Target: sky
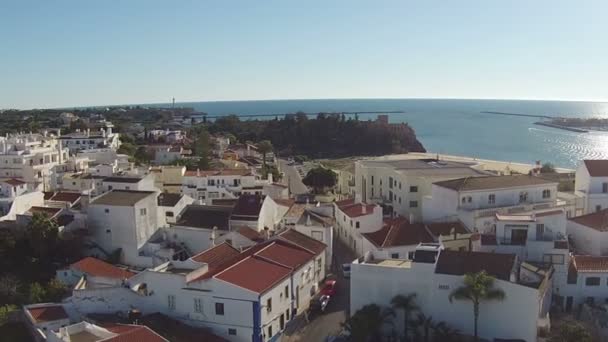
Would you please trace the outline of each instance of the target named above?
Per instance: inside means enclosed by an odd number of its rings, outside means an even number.
[[[608,1],[518,1],[459,0],[433,1],[236,1],[165,1],[149,0],[109,1],[56,0],[50,1],[0,0],[0,108],[46,108],[99,105],[170,102],[173,96],[177,102],[198,101],[326,98],[451,98],[608,100]]]

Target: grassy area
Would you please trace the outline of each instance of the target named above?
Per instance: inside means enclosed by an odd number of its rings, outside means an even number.
[[[0,326],[0,340],[5,341],[33,342],[34,340],[27,328],[23,323],[12,322],[10,323],[6,323]]]

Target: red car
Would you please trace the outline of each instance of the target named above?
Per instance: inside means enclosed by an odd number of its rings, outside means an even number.
[[[320,292],[322,294],[320,295],[334,296],[336,292],[336,280],[326,280],[323,287]]]

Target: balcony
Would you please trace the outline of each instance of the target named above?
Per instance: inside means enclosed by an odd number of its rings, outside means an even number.
[[[497,214],[508,215],[529,212],[540,210],[555,208],[557,209],[565,207],[568,203],[562,200],[557,200],[555,201],[549,202],[531,203],[527,202],[509,206],[502,206],[479,208],[468,208],[460,206],[459,210],[470,214],[474,219],[479,218],[495,216]]]

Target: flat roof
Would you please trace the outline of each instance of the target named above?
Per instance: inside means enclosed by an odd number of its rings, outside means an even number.
[[[539,177],[528,175],[507,175],[503,176],[468,177],[433,183],[435,185],[457,191],[467,191],[484,190],[501,189],[526,186],[549,185],[557,185],[557,182],[544,179]]]
[[[113,191],[104,194],[98,197],[91,202],[92,205],[100,205],[123,206],[132,206],[141,200],[151,195],[155,195],[155,191],[147,191],[125,190],[111,190]]]

